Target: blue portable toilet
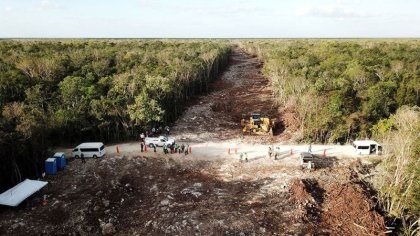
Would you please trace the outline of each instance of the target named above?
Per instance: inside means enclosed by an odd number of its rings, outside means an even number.
[[[62,169],[66,166],[66,162],[65,155],[63,152],[58,152],[54,154],[53,158],[55,158],[57,163],[57,169]]]
[[[48,158],[45,162],[45,173],[49,175],[55,175],[57,172],[57,163],[56,158]]]

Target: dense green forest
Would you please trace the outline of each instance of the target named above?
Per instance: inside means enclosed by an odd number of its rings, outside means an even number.
[[[136,138],[140,130],[154,125],[172,122],[181,114],[189,98],[207,91],[209,84],[227,64],[231,45],[221,41],[129,40],[50,40],[38,41],[16,40],[2,40],[0,46],[0,190],[18,182],[25,176],[40,176],[44,159],[51,154],[51,147],[62,144],[74,145],[83,141],[117,141]]]
[[[420,231],[420,110],[420,40],[265,40],[259,41],[238,42],[246,51],[258,57],[265,62],[263,71],[272,81],[274,94],[280,108],[294,113],[300,126],[300,140],[320,142],[339,142],[343,143],[360,138],[373,138],[383,143],[385,153],[376,164],[376,173],[371,183],[378,192],[378,198],[382,209],[398,222],[402,235],[418,235]]]
[[[339,142],[344,143],[357,138],[370,137],[375,130],[371,129],[377,124],[380,119],[386,118],[395,113],[398,107],[420,105],[420,41],[416,40],[304,40],[264,40],[260,41],[239,42],[246,51],[261,58],[265,62],[263,71],[272,81],[274,93],[279,106],[295,111],[302,133],[302,139],[318,142]]]

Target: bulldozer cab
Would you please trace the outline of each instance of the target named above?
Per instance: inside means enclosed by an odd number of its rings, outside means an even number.
[[[261,118],[261,114],[259,113],[249,113],[245,114],[242,114],[242,119],[251,120],[260,120]]]
[[[254,121],[260,121],[261,117],[262,116],[258,113],[252,113],[251,116]]]
[[[250,117],[251,118],[251,122],[255,125],[257,125],[259,127],[261,124],[261,115],[258,113],[252,113]]]

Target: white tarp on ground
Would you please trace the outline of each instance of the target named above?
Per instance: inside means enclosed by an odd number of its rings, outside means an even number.
[[[18,184],[17,185],[1,194],[0,195],[0,205],[14,206],[18,206],[20,203],[33,194],[48,184],[48,182],[33,180],[26,179],[26,180]]]

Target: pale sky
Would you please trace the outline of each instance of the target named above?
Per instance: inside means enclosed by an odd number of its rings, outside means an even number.
[[[82,37],[105,38],[252,38],[328,37],[420,37],[420,0],[124,0],[0,0],[0,38],[9,37],[35,37],[44,38],[65,37],[78,38]]]

